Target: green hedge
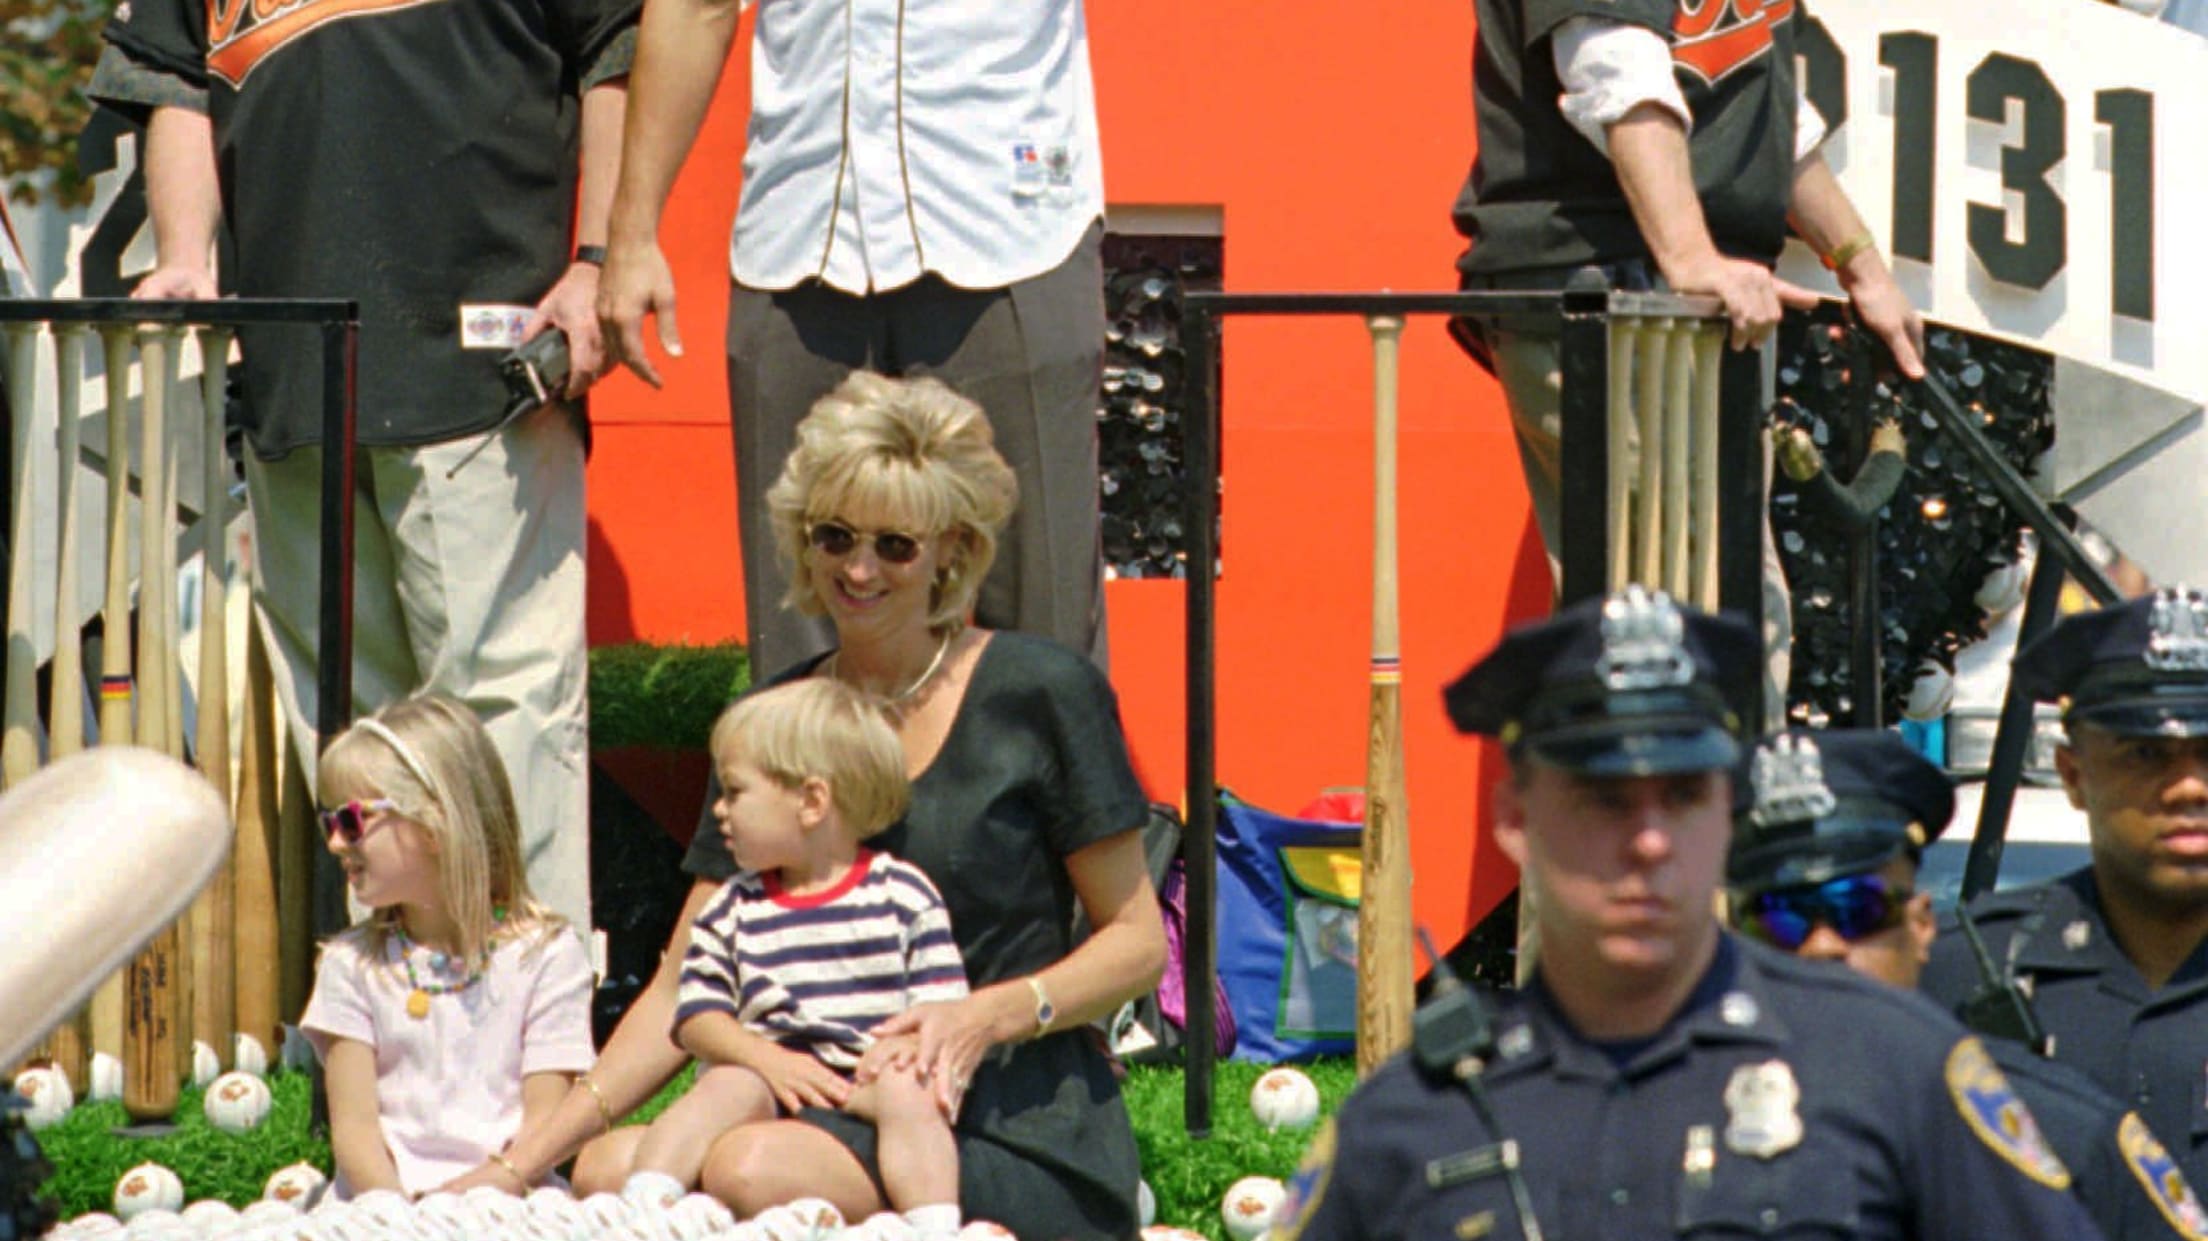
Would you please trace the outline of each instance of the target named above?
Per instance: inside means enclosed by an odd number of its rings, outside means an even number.
[[[643,747],[670,749],[702,749],[719,710],[750,684],[748,660],[742,647],[730,645],[696,647],[634,644],[596,647],[590,651],[590,727],[592,748]]]
[[[199,1089],[185,1090],[174,1133],[160,1138],[122,1138],[112,1132],[128,1120],[119,1102],[80,1105],[58,1124],[35,1135],[56,1171],[45,1187],[66,1220],[92,1210],[110,1210],[113,1187],[129,1167],[151,1160],[172,1168],[183,1182],[187,1202],[216,1197],[241,1207],[257,1199],[268,1177],[277,1169],[304,1160],[328,1172],[332,1166],[328,1143],[309,1132],[310,1088],[306,1075],[279,1071],[268,1078],[275,1105],[260,1128],[243,1135],[224,1134],[204,1122]],[[1183,1073],[1170,1067],[1136,1067],[1122,1084],[1147,1178],[1157,1199],[1159,1222],[1194,1229],[1218,1241],[1224,1237],[1217,1208],[1228,1186],[1245,1175],[1269,1175],[1285,1180],[1293,1172],[1312,1131],[1267,1132],[1257,1124],[1247,1105],[1249,1089],[1266,1066],[1229,1061],[1216,1066],[1213,1135],[1204,1141],[1190,1137],[1183,1122]],[[1342,1059],[1304,1066],[1318,1086],[1324,1110],[1330,1114],[1355,1084],[1354,1064]],[[630,1120],[637,1124],[658,1113],[689,1081],[687,1072]]]

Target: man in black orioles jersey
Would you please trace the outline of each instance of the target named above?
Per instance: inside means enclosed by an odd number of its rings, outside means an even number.
[[[602,365],[593,305],[620,138],[637,0],[123,0],[109,25],[93,95],[148,122],[143,161],[158,264],[136,290],[141,298],[213,298],[212,244],[219,219],[237,241],[221,290],[252,297],[355,298],[361,307],[353,682],[357,706],[368,710],[424,687],[452,693],[480,714],[515,787],[528,874],[535,894],[587,931],[589,925],[583,439],[568,410],[542,409],[499,429],[507,399],[498,361],[522,339],[556,327],[567,334],[572,358],[569,396],[579,395]],[[241,334],[249,507],[255,522],[255,597],[299,759],[313,778],[322,363],[314,328],[260,327]]]
[[[1614,288],[1708,294],[1724,302],[1735,349],[1766,341],[1785,306],[1807,307],[1815,296],[1773,276],[1790,225],[1829,263],[1862,323],[1886,342],[1906,375],[1921,376],[1921,325],[1821,153],[1824,123],[1800,95],[1794,42],[1807,16],[1799,0],[1479,0],[1473,75],[1479,151],[1454,208],[1455,227],[1472,243],[1457,263],[1466,289],[1560,289],[1582,265],[1601,266]],[[1504,386],[1538,523],[1553,563],[1559,552],[1558,483],[1560,468],[1557,337],[1554,331],[1504,331],[1459,320],[1456,337]],[[1775,559],[1767,554],[1767,648],[1784,655],[1786,600]],[[1766,705],[1784,705],[1783,668],[1775,667]]]

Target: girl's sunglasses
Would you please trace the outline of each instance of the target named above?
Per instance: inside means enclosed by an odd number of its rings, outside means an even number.
[[[821,521],[809,527],[808,538],[811,546],[824,555],[839,559],[851,554],[862,540],[870,541],[877,557],[887,564],[906,565],[917,559],[922,549],[922,537],[894,530],[862,533],[836,521]]]
[[[368,821],[374,816],[395,811],[399,808],[395,802],[387,798],[352,799],[335,808],[319,811],[319,818],[326,838],[333,833],[347,846],[357,845],[366,833]]]
[[[1858,874],[1835,879],[1820,885],[1762,892],[1744,902],[1741,921],[1743,929],[1775,946],[1793,952],[1808,939],[1820,922],[1851,943],[1901,924],[1914,891],[1906,887],[1890,887],[1886,880],[1876,874]]]

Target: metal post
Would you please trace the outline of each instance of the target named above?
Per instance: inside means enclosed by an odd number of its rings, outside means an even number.
[[[1215,1058],[1216,846],[1218,787],[1215,765],[1215,583],[1221,427],[1219,408],[1217,322],[1208,306],[1185,304],[1183,315],[1187,404],[1182,421],[1186,475],[1185,522],[1188,544],[1185,600],[1187,772],[1187,828],[1183,838],[1187,914],[1183,966],[1186,1025],[1184,1029],[1184,1124],[1190,1135],[1203,1139],[1211,1133]]]
[[[1610,366],[1608,283],[1600,268],[1587,268],[1575,273],[1561,300],[1562,319],[1559,343],[1561,464],[1559,482],[1560,606],[1607,591],[1611,550],[1604,545],[1611,532],[1610,495],[1610,453],[1624,449],[1609,442]]]
[[[2012,678],[2006,689],[1981,804],[1979,820],[1966,857],[1959,900],[1965,903],[1995,886],[2004,849],[2006,827],[2034,730],[2035,703],[2019,690]],[[2056,620],[2066,569],[2056,557],[2046,554],[2046,540],[2040,540],[2040,551],[2033,568],[2017,638],[2018,650],[2049,629]]]

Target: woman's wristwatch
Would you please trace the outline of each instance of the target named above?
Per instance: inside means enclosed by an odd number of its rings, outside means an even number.
[[[1057,1015],[1055,1007],[1039,975],[1028,975],[1025,980],[1034,994],[1036,1028],[1032,1038],[1039,1038],[1049,1033]]]

